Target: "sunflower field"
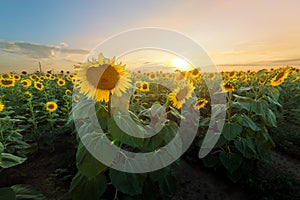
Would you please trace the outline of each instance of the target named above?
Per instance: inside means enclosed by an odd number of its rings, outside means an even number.
[[[38,72],[2,73],[0,77],[0,199],[73,199],[77,200],[90,199],[138,199],[173,199],[179,187],[174,169],[179,161],[155,171],[140,173],[132,173],[119,171],[96,159],[94,153],[87,149],[83,137],[78,134],[79,130],[86,135],[93,135],[95,141],[104,136],[115,146],[130,152],[153,152],[169,144],[175,137],[180,128],[181,121],[187,123],[186,134],[196,130],[196,136],[192,143],[180,159],[186,160],[192,165],[206,166],[211,172],[224,175],[233,183],[246,183],[252,180],[264,162],[271,160],[271,152],[275,149],[289,156],[296,158],[300,155],[300,122],[300,70],[292,67],[284,67],[276,69],[244,72],[238,71],[215,73],[201,73],[201,69],[196,68],[192,70],[168,72],[156,71],[146,73],[139,71],[128,71],[125,65],[116,62],[115,58],[109,59],[100,54],[98,58],[75,66],[75,72]],[[44,177],[58,185],[60,190],[46,191],[37,184],[31,184],[30,178],[22,168],[30,171],[34,163],[38,162],[38,157],[56,162],[55,168]],[[207,156],[199,160],[198,154],[208,130],[221,135]],[[101,134],[96,133],[90,116],[93,111],[102,130]],[[225,105],[212,104],[212,99],[216,99],[223,94],[226,99]],[[226,118],[209,123],[223,112],[226,113]],[[199,120],[187,117],[189,112],[199,114]],[[64,154],[70,152],[68,156],[52,159],[57,153]],[[154,136],[142,138],[138,137],[146,131]],[[132,129],[135,123],[142,128],[140,132]],[[221,88],[212,95],[208,88]],[[166,83],[173,87],[165,87]],[[132,132],[132,136],[125,133]],[[116,111],[116,106],[121,109]],[[119,119],[117,123],[115,115]],[[123,111],[129,114],[124,115]],[[122,123],[122,128],[118,123]]]

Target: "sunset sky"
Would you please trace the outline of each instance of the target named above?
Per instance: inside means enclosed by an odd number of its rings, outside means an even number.
[[[73,0],[57,1],[59,0],[46,1],[28,0],[24,1],[14,0],[0,0],[0,72],[15,71],[26,69],[35,70],[40,60],[43,67],[50,69],[71,69],[74,64],[84,60],[91,50],[106,39],[118,33],[132,29],[146,27],[156,27],[174,30],[191,38],[204,48],[215,64],[223,69],[240,66],[244,67],[259,66],[300,66],[300,28],[299,24],[300,18],[299,10],[300,6],[300,1],[294,0],[243,0],[213,0],[209,1],[195,0],[180,1],[176,0],[152,0],[146,1],[136,0],[122,1],[113,0],[109,1],[89,0],[85,1]]]

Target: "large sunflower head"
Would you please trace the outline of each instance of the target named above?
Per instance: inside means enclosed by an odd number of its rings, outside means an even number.
[[[68,89],[65,90],[65,95],[71,96],[72,95],[72,91]]]
[[[29,100],[32,96],[32,93],[28,91],[24,92],[24,95],[23,95],[25,99]]]
[[[223,82],[221,86],[223,91],[226,92],[233,92],[234,90],[235,89],[233,84],[229,82]]]
[[[59,87],[64,86],[66,82],[65,81],[64,79],[58,79],[57,84]]]
[[[24,76],[27,76],[28,75],[27,71],[23,71],[20,73]]]
[[[157,78],[157,74],[153,72],[151,72],[148,76],[149,79],[152,80],[156,80]]]
[[[14,87],[15,85],[15,79],[11,78],[7,79],[0,79],[0,86],[5,87]]]
[[[12,75],[10,74],[4,73],[6,74],[2,74],[0,77],[0,78],[4,79],[8,79],[12,78]]]
[[[198,110],[202,108],[206,106],[205,105],[209,102],[205,99],[200,99],[196,101],[194,105],[194,107],[197,111]]]
[[[286,70],[282,70],[277,73],[271,80],[270,83],[272,86],[276,86],[280,85],[284,82],[285,78],[287,78],[289,74],[289,70],[285,69]]]
[[[175,89],[174,92],[173,92],[169,94],[169,98],[172,104],[175,108],[180,109],[184,103],[185,103],[186,99],[190,98],[192,95],[192,93],[195,88],[191,82],[188,82],[184,84]]]
[[[40,82],[34,82],[34,87],[38,90],[43,90],[44,89],[44,85]]]
[[[23,79],[25,80],[21,80],[21,85],[24,87],[30,87],[32,83],[30,79]]]
[[[136,88],[136,89],[140,90],[143,82],[141,81],[136,81],[134,84]]]
[[[37,80],[38,78],[39,77],[35,74],[31,74],[33,75],[30,75],[30,79],[33,81]]]
[[[189,71],[189,76],[193,79],[194,79],[200,76],[200,71],[198,69],[194,68],[193,70]]]
[[[58,106],[56,103],[57,102],[47,102],[45,108],[46,106],[46,110],[50,112],[55,112],[53,111],[57,110]]]
[[[81,69],[78,73],[77,78],[82,82],[79,86],[79,91],[87,96],[87,97],[95,99],[97,101],[103,101],[108,102],[110,94],[114,94],[114,93],[118,96],[122,96],[122,92],[126,91],[130,84],[129,74],[125,71],[125,65],[115,64],[115,57],[111,60],[104,58],[101,53],[98,57],[98,62],[94,59],[88,62],[81,65]]]
[[[140,89],[141,92],[148,92],[150,90],[150,86],[148,82],[142,82]]]
[[[21,79],[20,75],[16,74],[14,74],[13,77],[16,81],[19,81]]]

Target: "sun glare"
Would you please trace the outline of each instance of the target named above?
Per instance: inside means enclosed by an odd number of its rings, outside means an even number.
[[[173,60],[173,65],[177,68],[182,71],[184,71],[188,69],[189,65],[186,61],[180,58],[177,58]]]

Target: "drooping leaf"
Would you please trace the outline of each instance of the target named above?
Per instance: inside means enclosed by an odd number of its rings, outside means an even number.
[[[79,171],[84,175],[89,178],[96,176],[102,172],[107,168],[107,166],[103,164],[90,154],[82,143],[80,142],[78,146],[77,152],[76,155],[76,164]]]
[[[252,119],[245,115],[241,115],[238,119],[239,124],[243,126],[251,128],[254,131],[259,131],[260,129],[253,121]]]
[[[230,153],[222,151],[220,154],[220,160],[224,167],[231,173],[232,173],[238,169],[241,166],[243,159],[241,155],[236,153]]]
[[[110,169],[109,174],[111,181],[115,188],[123,193],[133,195],[137,195],[142,193],[143,185],[146,178],[146,176],[142,174],[134,173],[127,173],[119,171],[112,169]]]
[[[101,174],[95,177],[91,178],[90,179],[85,176],[79,172],[77,172],[71,183],[70,190],[71,195],[73,200],[92,199],[100,199],[100,198],[105,191],[107,187],[107,184],[106,179],[104,174]]]
[[[242,133],[243,127],[236,123],[225,123],[225,124],[223,128],[222,133],[224,137],[225,138],[229,141],[233,140],[234,139],[240,134]]]
[[[236,148],[242,153],[244,157],[248,158],[252,158],[256,153],[254,145],[250,138],[242,138],[239,140],[235,140],[234,143]]]
[[[21,164],[26,161],[27,158],[25,158],[19,157],[9,153],[1,153],[0,167],[4,168],[8,168]]]
[[[14,185],[10,187],[14,190],[14,191],[16,195],[16,200],[46,200],[47,198],[42,194],[32,187],[28,185]]]

